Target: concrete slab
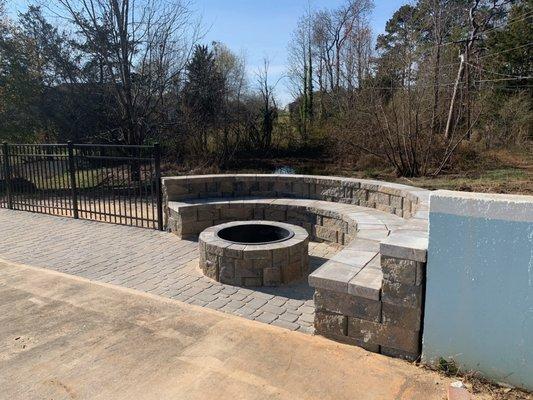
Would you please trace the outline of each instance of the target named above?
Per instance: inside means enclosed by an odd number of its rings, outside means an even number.
[[[367,352],[362,349],[197,307],[162,297],[38,268],[0,262],[0,397],[6,399],[172,399],[230,399],[442,399],[450,381],[406,362]]]

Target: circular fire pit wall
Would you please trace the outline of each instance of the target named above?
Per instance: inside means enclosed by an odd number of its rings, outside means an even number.
[[[222,283],[241,286],[276,286],[298,280],[308,274],[308,234],[306,230],[298,226],[278,222],[264,221],[237,221],[211,227],[203,231],[199,236],[200,266],[205,275]]]

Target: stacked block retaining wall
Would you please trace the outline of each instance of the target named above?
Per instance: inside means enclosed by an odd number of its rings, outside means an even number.
[[[181,237],[197,236],[201,231],[211,226],[235,220],[266,219],[300,225],[308,231],[311,240],[332,242],[344,246],[342,251],[309,276],[310,285],[315,288],[315,328],[317,333],[342,342],[362,346],[372,351],[408,359],[416,359],[420,353],[427,239],[428,191],[404,185],[376,181],[344,178],[295,175],[209,175],[205,176],[171,177],[163,179],[164,195],[168,205],[166,213],[168,228]],[[394,229],[385,225],[368,229],[368,224],[360,223],[361,211],[360,207],[379,210],[383,215],[390,214]],[[397,218],[403,222],[398,227]]]

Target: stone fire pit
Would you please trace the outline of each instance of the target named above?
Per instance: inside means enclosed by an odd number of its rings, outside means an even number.
[[[308,245],[309,239],[307,231],[301,227],[284,223],[269,221],[237,221],[214,226],[206,229],[199,235],[200,267],[205,275],[222,283],[240,286],[274,286],[295,281],[300,279],[308,274]]]

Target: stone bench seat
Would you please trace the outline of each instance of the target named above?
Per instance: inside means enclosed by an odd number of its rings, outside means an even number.
[[[237,220],[270,220],[291,223],[305,227],[314,240],[331,242],[343,245],[349,243],[357,234],[358,238],[373,240],[382,240],[388,237],[389,233],[403,226],[407,221],[400,217],[381,211],[351,204],[334,203],[328,201],[287,198],[218,198],[194,199],[168,202],[168,230],[182,238],[189,238],[198,236],[207,227]]]
[[[228,198],[196,199],[168,203],[169,212],[170,230],[182,237],[194,237],[206,228],[233,220],[262,219],[293,223],[306,227],[314,240],[335,242],[344,245],[343,249],[309,276],[309,284],[316,288],[350,294],[379,301],[383,275],[380,262],[380,243],[388,238],[391,233],[399,230],[409,222],[405,219],[382,211],[354,205],[334,203],[326,201],[288,198]],[[337,230],[322,231],[325,221]]]
[[[308,231],[311,240],[337,243],[342,249],[309,275],[309,283],[315,290],[315,332],[340,342],[361,346],[371,351],[412,360],[419,358],[426,260],[428,241],[428,215],[429,191],[400,184],[351,178],[309,176],[305,175],[252,175],[216,175],[163,178],[166,207],[167,228],[182,238],[193,237],[208,227],[237,220],[270,220],[300,225]]]

